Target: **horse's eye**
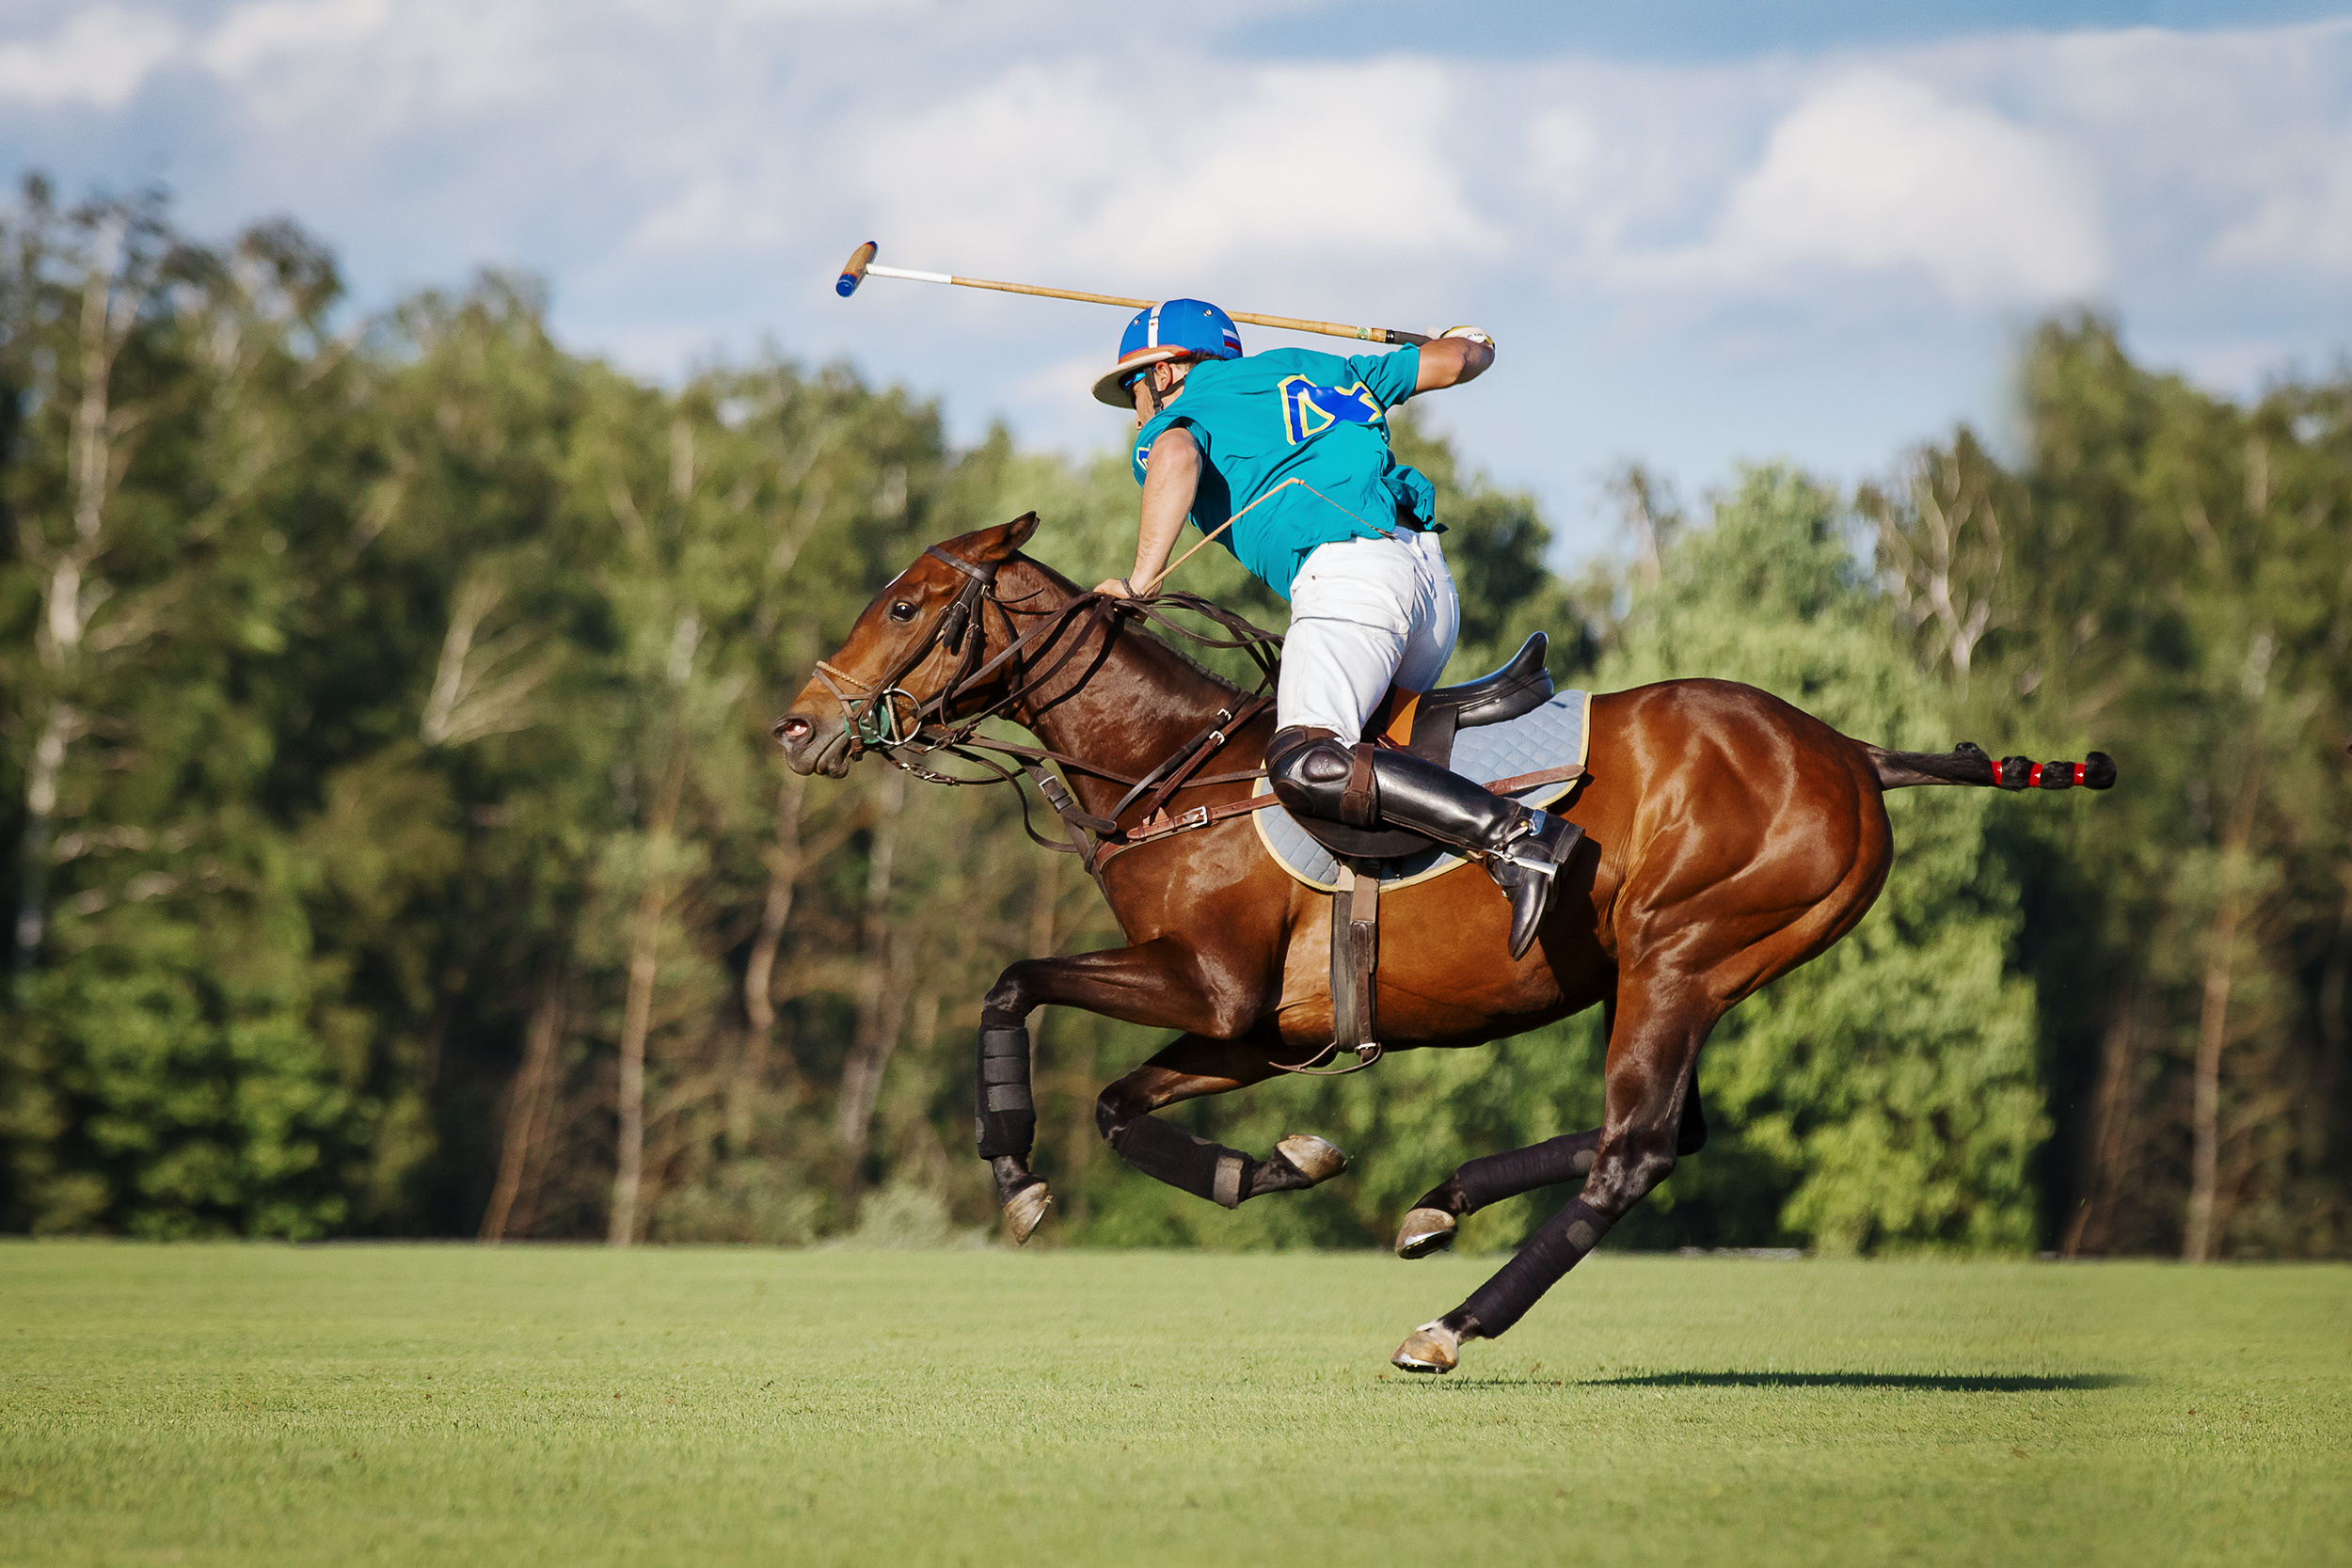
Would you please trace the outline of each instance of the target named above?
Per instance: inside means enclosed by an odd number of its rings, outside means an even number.
[[[902,623],[910,622],[916,614],[916,607],[909,601],[896,601],[889,608],[888,614],[893,621]]]

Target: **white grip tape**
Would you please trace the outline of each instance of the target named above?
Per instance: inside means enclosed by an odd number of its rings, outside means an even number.
[[[869,264],[866,271],[867,275],[942,284],[950,284],[954,282],[953,277],[949,275]]]

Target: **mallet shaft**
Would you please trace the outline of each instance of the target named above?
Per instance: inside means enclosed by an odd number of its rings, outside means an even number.
[[[1233,311],[1232,318],[1237,322],[1305,333],[1352,339],[1375,342],[1418,346],[1434,341],[1431,337],[1396,328],[1359,326],[1336,323]]]
[[[854,278],[875,276],[1100,304],[1136,309],[1150,308],[1155,301],[890,267],[872,262],[873,248],[870,242],[854,253],[842,277],[844,295],[855,289]],[[1433,340],[1427,336],[1397,329],[1235,311],[1229,313],[1235,322],[1285,330],[1380,343],[1421,345]]]
[[[1054,289],[1045,287],[893,268],[870,263],[866,269],[866,275],[982,289],[1137,309],[1147,308],[1156,302]]]
[[[896,268],[871,263],[865,268],[866,276],[879,276],[930,283],[953,284],[963,281],[948,275]]]

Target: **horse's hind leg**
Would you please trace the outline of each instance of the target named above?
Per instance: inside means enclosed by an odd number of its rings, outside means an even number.
[[[1111,1148],[1133,1168],[1179,1189],[1231,1209],[1251,1197],[1310,1187],[1337,1175],[1346,1164],[1346,1155],[1321,1138],[1296,1134],[1282,1139],[1274,1153],[1263,1160],[1191,1135],[1148,1113],[1171,1104],[1243,1087],[1275,1075],[1263,1053],[1242,1044],[1188,1034],[1104,1090],[1097,1103],[1097,1124]]]
[[[1409,1259],[1430,1256],[1450,1246],[1455,1238],[1459,1220],[1496,1202],[1588,1175],[1596,1162],[1604,1132],[1598,1128],[1555,1137],[1539,1144],[1466,1162],[1418,1200],[1401,1223],[1394,1245],[1399,1256]],[[1692,1083],[1682,1103],[1675,1149],[1678,1157],[1699,1152],[1708,1137],[1693,1065]]]
[[[1604,1124],[1582,1192],[1543,1225],[1502,1269],[1453,1311],[1414,1332],[1391,1360],[1409,1370],[1445,1371],[1454,1364],[1460,1341],[1502,1334],[1597,1243],[1613,1225],[1671,1173],[1677,1161],[1685,1104],[1693,1097],[1697,1053],[1724,1007],[1695,975],[1668,974],[1628,977],[1619,985],[1619,1006],[1609,1046]]]

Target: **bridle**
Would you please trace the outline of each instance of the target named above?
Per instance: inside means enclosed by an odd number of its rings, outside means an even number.
[[[917,743],[925,729],[943,720],[953,700],[976,677],[974,667],[985,644],[985,633],[966,645],[977,606],[984,600],[1004,609],[993,591],[999,562],[968,562],[934,546],[924,552],[964,575],[966,581],[923,639],[877,686],[868,686],[825,661],[816,661],[815,673],[843,707],[853,757],[872,749],[889,752]],[[943,644],[960,662],[939,691],[928,700],[917,699],[899,684]],[[901,723],[898,704],[902,700],[913,709],[908,722]],[[844,689],[844,684],[862,689],[863,696]],[[902,767],[908,766],[893,754],[889,759]]]
[[[1148,598],[1118,598],[1089,590],[1039,614],[1040,622],[1024,633],[1013,621],[1020,600],[1009,603],[995,592],[1000,562],[970,562],[934,545],[923,552],[964,576],[962,586],[923,637],[877,681],[868,683],[819,659],[814,672],[841,706],[852,760],[871,750],[922,782],[949,785],[1015,784],[1026,774],[1069,832],[1067,844],[1043,837],[1030,824],[1026,796],[1022,797],[1023,825],[1030,839],[1054,851],[1078,853],[1099,876],[1099,850],[1129,842],[1117,819],[1140,800],[1147,819],[1180,788],[1256,779],[1263,768],[1203,776],[1197,771],[1238,729],[1271,705],[1282,639],[1195,594],[1164,592]],[[1258,689],[1215,717],[1199,734],[1140,777],[1122,774],[1069,753],[977,734],[984,721],[1002,716],[1052,681],[1089,647],[1090,633],[1124,616],[1138,616],[1204,647],[1245,650],[1261,671]],[[1048,762],[1129,786],[1105,818],[1080,810],[1066,785],[1042,766]],[[943,648],[955,663],[930,696],[918,698],[902,684]],[[1003,673],[1006,689],[961,717],[951,717],[961,701]],[[944,753],[985,769],[977,777],[946,773],[919,760]],[[1171,608],[1200,614],[1232,635],[1220,638],[1185,626],[1165,612]],[[1005,647],[988,655],[987,616],[992,608],[1005,629]],[[1077,676],[1079,686],[1094,673],[1091,666]],[[1012,759],[1009,767],[985,752]]]

